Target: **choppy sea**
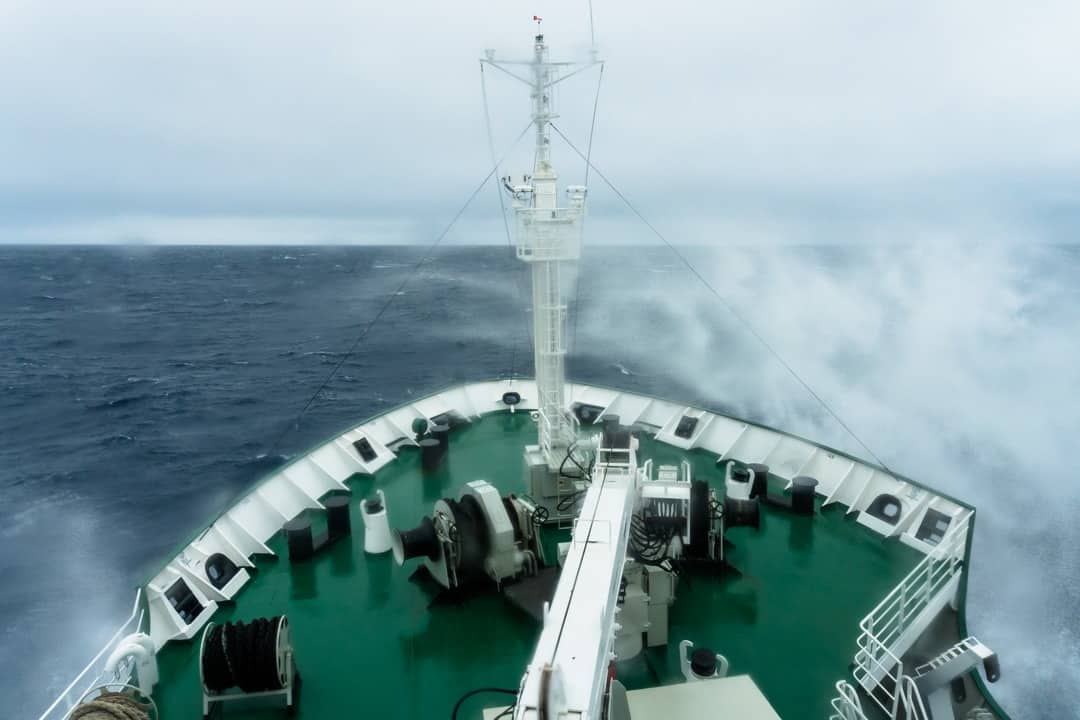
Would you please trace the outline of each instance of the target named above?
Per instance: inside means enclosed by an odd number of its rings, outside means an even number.
[[[0,247],[0,690],[10,717],[35,717],[109,636],[129,609],[135,587],[166,560],[169,552],[254,481],[319,438],[406,401],[461,381],[532,374],[527,275],[505,247],[449,247],[417,268],[423,249],[395,247]],[[970,501],[979,508],[969,601],[971,630],[1000,653],[1004,676],[996,693],[1016,718],[1074,717],[1080,700],[1080,482],[1072,452],[1080,422],[1080,252],[1074,247],[920,245],[899,247],[690,248],[686,254],[721,295],[721,302],[663,248],[590,248],[571,286],[569,375],[575,379],[648,392],[747,416],[866,456],[871,451],[898,471]],[[774,350],[830,405],[826,410],[774,359]],[[844,432],[830,413],[841,416],[859,439]],[[345,355],[385,305],[352,354]]]

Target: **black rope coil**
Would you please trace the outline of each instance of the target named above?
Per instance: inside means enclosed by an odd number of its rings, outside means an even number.
[[[249,623],[240,622],[217,625],[211,628],[205,640],[202,658],[203,681],[207,689],[215,693],[220,693],[232,687],[238,687],[246,693],[283,689],[278,667],[278,631],[281,617],[255,619]]]

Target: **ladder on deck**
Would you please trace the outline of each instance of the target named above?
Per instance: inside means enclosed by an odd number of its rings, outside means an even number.
[[[981,664],[989,682],[996,682],[1000,676],[1000,667],[996,653],[972,635],[959,641],[931,660],[917,667],[912,677],[922,694],[928,698],[932,707],[947,704],[950,683]]]
[[[980,662],[993,664],[997,662],[995,653],[976,638],[972,636],[959,641],[928,662],[917,667],[914,675],[915,679],[929,676],[937,670],[951,666],[957,661],[963,659],[968,666],[959,672],[966,672]],[[988,678],[992,677],[991,682],[996,681],[998,672],[995,665],[994,669],[987,669]]]

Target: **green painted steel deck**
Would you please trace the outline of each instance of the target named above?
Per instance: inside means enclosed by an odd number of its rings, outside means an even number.
[[[523,492],[522,446],[535,441],[535,427],[527,413],[495,413],[452,431],[449,458],[442,468],[429,476],[421,472],[418,451],[409,447],[374,476],[353,476],[352,535],[302,564],[291,564],[280,532],[268,544],[278,556],[258,558],[256,574],[231,605],[222,605],[213,622],[288,614],[297,664],[303,680],[296,717],[327,720],[345,717],[448,718],[455,701],[466,691],[483,685],[517,688],[540,627],[493,590],[458,605],[429,605],[431,597],[409,578],[413,563],[399,569],[389,554],[365,555],[359,501],[376,487],[385,491],[391,527],[413,527],[440,496],[457,496],[465,482],[484,478],[504,492]],[[765,506],[760,529],[729,529],[729,562],[739,571],[716,578],[694,576],[680,581],[670,619],[670,645],[653,649],[619,666],[619,679],[632,688],[679,682],[678,640],[687,639],[726,655],[733,674],[750,674],[782,718],[826,718],[836,680],[848,678],[859,621],[917,562],[920,554],[896,541],[887,541],[845,516],[844,507],[830,507],[812,517],[795,517]],[[154,694],[163,720],[185,720],[202,715],[198,662],[200,634],[191,642],[172,642],[158,653],[162,680]],[[697,476],[722,489],[722,473],[713,454],[700,451],[685,452],[644,437],[638,461],[653,457],[656,464],[690,460]],[[285,717],[281,697],[222,704],[213,713],[218,717],[256,719]],[[479,718],[479,708],[505,703],[506,695],[473,697],[462,709],[462,717]]]

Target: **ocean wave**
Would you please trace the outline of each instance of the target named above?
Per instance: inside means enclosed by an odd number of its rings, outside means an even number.
[[[337,358],[345,354],[342,352],[318,350],[316,351],[306,351],[298,355],[301,357],[305,357],[318,356],[324,359],[333,358]]]
[[[254,479],[275,469],[282,466],[290,460],[292,456],[288,454],[273,454],[261,453],[252,458],[235,463],[233,467],[239,477],[250,480]]]
[[[125,396],[88,406],[87,410],[96,411],[100,411],[128,407],[154,398],[149,394],[133,395]]]

